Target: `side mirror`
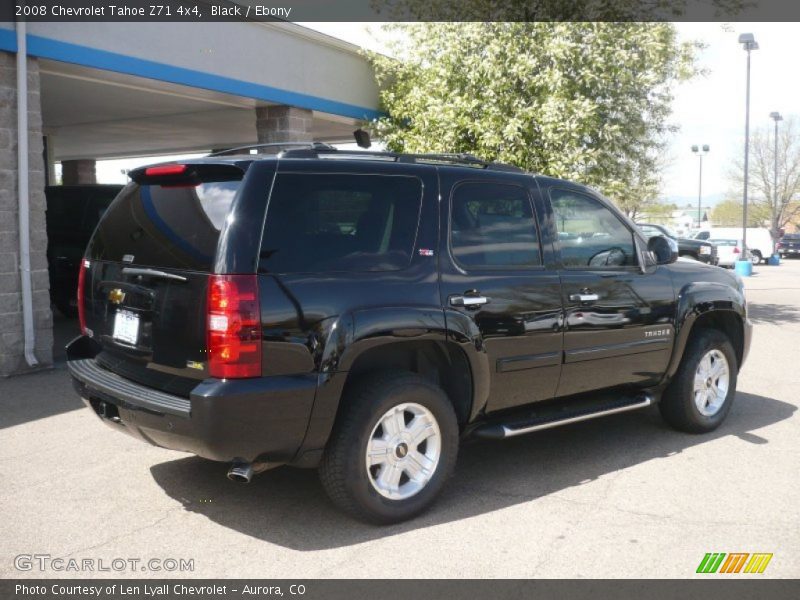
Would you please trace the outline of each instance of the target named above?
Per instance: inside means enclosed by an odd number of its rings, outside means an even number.
[[[661,235],[651,237],[648,241],[648,249],[653,255],[658,265],[674,263],[678,258],[679,253],[677,243],[673,240]]]

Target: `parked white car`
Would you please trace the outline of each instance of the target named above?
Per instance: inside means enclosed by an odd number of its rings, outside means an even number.
[[[735,262],[741,260],[751,260],[755,257],[748,251],[744,256],[742,252],[743,245],[741,240],[726,238],[712,238],[707,241],[714,243],[717,249],[718,266],[723,267],[734,267]]]
[[[762,261],[766,263],[770,256],[774,255],[775,249],[775,244],[769,231],[767,228],[746,228],[746,238],[748,250],[751,252],[751,258],[754,264]],[[713,227],[700,230],[692,236],[696,239],[713,241],[712,238],[740,240],[742,235],[742,228],[721,228]]]

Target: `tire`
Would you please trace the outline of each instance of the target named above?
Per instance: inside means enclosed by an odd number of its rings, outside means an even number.
[[[440,388],[415,374],[402,371],[387,371],[368,376],[351,387],[343,397],[339,415],[319,467],[319,473],[325,491],[336,506],[357,519],[378,524],[391,524],[409,519],[419,514],[431,505],[452,473],[456,462],[459,439],[458,422],[451,402]],[[374,466],[367,468],[368,449],[372,450]],[[417,440],[426,435],[423,441],[413,442],[410,432],[418,432]],[[409,473],[416,474],[413,480]]]
[[[691,433],[703,433],[713,431],[723,422],[730,410],[736,391],[738,365],[735,353],[729,339],[720,331],[712,329],[701,329],[690,339],[679,367],[672,381],[665,391],[659,404],[660,412],[667,423],[676,429]],[[712,386],[707,386],[710,376],[712,380],[716,375],[715,365],[722,365],[727,371],[727,385],[723,385],[723,376],[718,377]],[[695,391],[695,375],[700,375],[698,384],[704,386]],[[710,361],[701,367],[701,361],[708,357]]]

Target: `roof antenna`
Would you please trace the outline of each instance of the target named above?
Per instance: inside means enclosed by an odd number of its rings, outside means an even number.
[[[354,137],[356,142],[359,147],[366,149],[370,148],[371,144],[369,133],[363,129],[359,128],[353,132]]]

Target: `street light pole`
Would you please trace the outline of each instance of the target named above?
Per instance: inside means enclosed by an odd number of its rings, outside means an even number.
[[[746,98],[745,138],[744,161],[743,209],[742,239],[743,249],[743,260],[747,253],[747,244],[746,237],[747,221],[749,158],[749,131],[750,109],[750,88],[751,66],[751,51],[759,49],[759,47],[752,33],[744,33],[739,36],[738,41],[743,45],[743,49],[747,52]]]
[[[702,198],[702,180],[703,156],[708,153],[710,149],[710,145],[702,145],[702,148],[694,144],[691,148],[692,152],[698,155],[699,159],[699,171],[698,194],[698,217],[697,215],[698,228],[702,228],[702,217],[701,210]]]
[[[774,120],[775,124],[774,143],[774,181],[773,185],[774,189],[774,194],[775,210],[778,210],[779,199],[778,188],[778,123],[783,120],[782,115],[776,111],[771,113],[770,114],[770,118]],[[775,225],[776,229],[773,234],[777,235],[777,223],[773,223],[770,225]]]

